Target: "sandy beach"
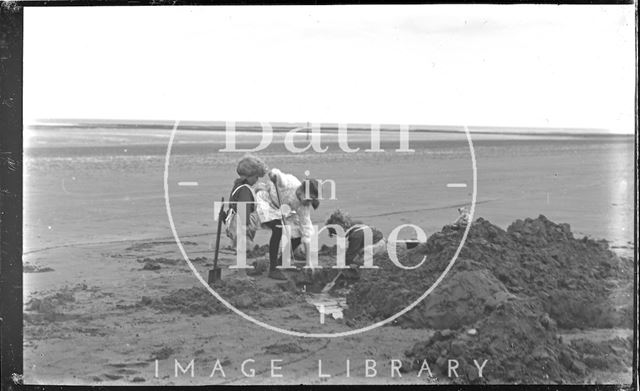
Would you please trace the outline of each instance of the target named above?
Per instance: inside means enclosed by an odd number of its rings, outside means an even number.
[[[406,366],[401,376],[392,370],[393,360],[404,361],[415,343],[442,331],[391,324],[356,336],[325,339],[292,337],[264,329],[231,312],[217,308],[179,252],[169,224],[164,193],[165,156],[171,130],[49,129],[29,131],[26,141],[24,172],[24,380],[26,384],[239,384],[444,383],[457,381],[434,369],[433,377]],[[504,230],[518,219],[545,217],[556,224],[567,223],[574,237],[608,241],[608,248],[621,257],[633,257],[634,230],[634,138],[473,135],[472,139],[477,166],[477,193],[475,215]],[[394,135],[383,136],[383,153],[345,153],[328,137],[328,152],[292,155],[277,145],[279,134],[270,148],[258,153],[269,165],[303,178],[306,170],[313,177],[336,181],[336,200],[323,200],[311,219],[320,226],[337,207],[387,234],[400,224],[416,224],[430,237],[457,218],[456,208],[471,204],[473,170],[468,143],[463,134],[424,135],[411,140],[412,153],[393,152],[398,145]],[[194,266],[205,278],[212,261],[216,227],[212,202],[228,197],[240,153],[221,153],[223,134],[178,130],[173,144],[168,174],[170,207],[178,236]],[[319,321],[319,311],[299,293],[263,276],[253,277],[227,267],[236,261],[229,239],[222,235],[220,258],[226,292],[236,292],[229,299],[257,320],[280,327],[307,333],[348,331],[357,326],[345,319]],[[619,357],[626,357],[631,350],[632,325],[618,324],[607,327],[557,327],[565,345],[576,339],[600,342],[624,341]],[[631,380],[631,364],[622,358],[618,366],[574,373],[576,383],[625,383]],[[618,275],[601,280],[611,292],[611,306],[627,307],[633,303],[633,284]],[[492,371],[490,356],[485,372],[489,382],[523,382]],[[175,359],[184,367],[194,359],[194,374],[174,375]],[[370,141],[355,134],[349,145],[366,149]],[[268,244],[269,231],[259,230],[254,244]],[[245,368],[255,368],[255,377],[247,377],[240,368],[246,359],[254,359]],[[375,360],[376,376],[367,377],[366,360]],[[335,260],[329,254],[320,258],[326,268]],[[271,376],[275,361],[283,377]],[[218,359],[225,374],[212,371]],[[319,244],[334,245],[324,233]],[[249,261],[268,259],[264,252]],[[198,186],[180,186],[186,182],[197,182]],[[252,135],[241,139],[250,145]],[[463,183],[466,187],[446,186]]]

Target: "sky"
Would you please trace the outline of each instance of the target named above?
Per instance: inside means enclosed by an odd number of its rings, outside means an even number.
[[[45,118],[79,118],[360,123],[579,128],[596,128],[615,133],[634,133],[635,65],[634,5],[585,6],[569,5],[380,5],[376,6],[144,7],[26,7],[24,22],[24,122]]]

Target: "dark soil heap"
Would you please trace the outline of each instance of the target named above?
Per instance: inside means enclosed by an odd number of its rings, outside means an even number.
[[[587,328],[633,327],[632,301],[622,306],[613,306],[611,298],[619,284],[628,284],[633,277],[633,260],[619,257],[609,250],[606,242],[574,238],[567,224],[555,224],[541,215],[536,219],[517,220],[505,231],[481,218],[474,222],[456,263],[439,286],[421,303],[396,321],[404,327],[441,329],[426,341],[416,343],[406,354],[409,368],[419,370],[424,359],[434,366],[436,376],[447,377],[448,359],[457,359],[460,364],[460,377],[451,381],[463,383],[503,382],[540,383],[584,382],[590,369],[606,368],[612,365],[617,369],[629,367],[631,342],[625,340],[617,344],[590,345],[586,342],[563,343],[557,335],[557,328]],[[452,258],[460,242],[463,232],[446,228],[431,236],[426,243],[398,256],[403,265],[416,265],[427,255],[427,261],[417,270],[402,270],[383,257],[375,260],[380,269],[364,271],[347,298],[349,308],[344,314],[353,323],[384,319],[396,313],[421,296],[440,275]],[[489,361],[480,379],[473,359]]]
[[[562,338],[557,336],[556,323],[545,313],[538,299],[510,299],[501,304],[486,317],[477,322],[469,329],[437,331],[432,338],[414,345],[406,354],[408,367],[418,371],[424,359],[435,366],[434,371],[437,376],[448,376],[448,359],[456,359],[460,365],[459,378],[452,379],[454,383],[581,383],[588,382],[592,371],[601,371],[606,370],[623,372],[632,367],[632,335],[628,339],[618,338],[610,341],[594,342],[585,339],[573,340],[570,344],[562,343]],[[487,359],[482,378],[480,378],[473,359],[480,365]]]
[[[596,241],[586,238],[574,239],[568,224],[556,224],[541,215],[536,219],[517,220],[505,231],[481,218],[474,222],[456,263],[439,286],[414,309],[398,319],[398,323],[407,327],[426,328],[455,328],[475,322],[505,300],[515,295],[539,299],[545,311],[563,328],[586,327],[632,327],[632,305],[614,309],[609,298],[615,281],[631,281],[633,274],[633,260],[619,257],[609,250],[606,241]],[[418,298],[435,282],[452,258],[459,245],[463,232],[446,228],[431,236],[427,242],[398,256],[403,265],[417,265],[425,255],[428,259],[419,269],[403,270],[384,257],[375,259],[375,263],[380,269],[363,271],[360,281],[355,284],[347,299],[349,310],[345,315],[352,320],[380,320],[393,315]]]
[[[546,316],[537,300],[513,299],[501,304],[485,318],[474,324],[475,336],[463,330],[438,332],[429,340],[415,344],[406,354],[413,369],[419,369],[421,361],[425,359],[435,364],[434,371],[441,376],[447,376],[447,359],[455,359],[459,361],[461,378],[451,379],[455,382],[466,383],[501,382],[514,383],[546,383],[571,381],[585,375],[586,365],[580,361],[577,353],[569,347],[562,344],[555,334],[555,324]],[[477,370],[473,362],[474,358],[481,366],[484,360],[488,360],[483,370],[483,377],[479,379]]]

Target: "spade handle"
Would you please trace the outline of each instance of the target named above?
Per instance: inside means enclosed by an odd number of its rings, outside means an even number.
[[[218,218],[216,236],[215,248],[214,259],[214,269],[217,268],[219,250],[219,246],[222,226],[222,214],[224,206],[224,197],[222,197],[220,210],[219,210],[218,214]]]

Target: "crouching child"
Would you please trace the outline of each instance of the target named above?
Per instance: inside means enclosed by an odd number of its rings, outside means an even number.
[[[332,237],[337,234],[335,229],[329,225],[337,225],[343,228],[345,232],[346,247],[345,260],[345,264],[351,268],[355,269],[363,265],[365,260],[365,251],[370,249],[373,255],[380,254],[386,252],[386,244],[383,233],[375,228],[367,226],[358,221],[353,221],[348,215],[340,210],[335,210],[324,225],[330,226],[327,229],[329,236]],[[367,235],[370,234],[366,231],[371,231],[372,238],[370,248],[367,248]]]

